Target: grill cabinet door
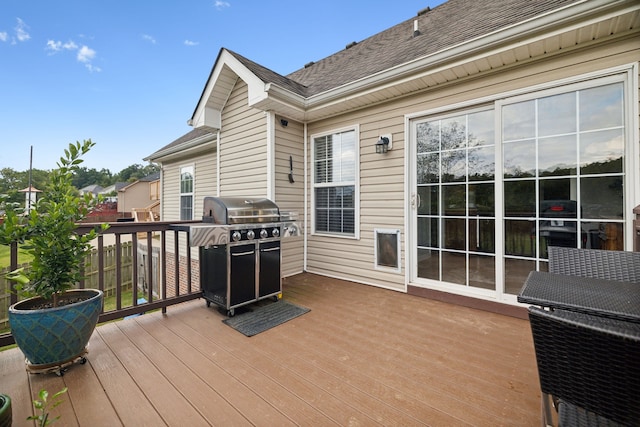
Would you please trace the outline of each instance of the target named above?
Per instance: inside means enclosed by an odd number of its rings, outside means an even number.
[[[256,245],[253,243],[245,245],[231,246],[230,249],[230,307],[232,307],[256,299],[256,290],[255,286],[256,274]]]
[[[200,279],[201,287],[205,299],[225,308],[227,304],[227,250],[226,246],[215,246],[211,247],[199,247],[200,259]]]
[[[265,296],[275,294],[281,292],[281,260],[280,241],[264,242],[260,244],[259,275],[259,297],[261,298]]]

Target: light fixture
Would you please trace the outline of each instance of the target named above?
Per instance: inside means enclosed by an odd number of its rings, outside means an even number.
[[[288,125],[288,121],[285,119],[280,119],[280,122],[283,127],[287,127]]]
[[[390,150],[392,147],[392,139],[390,134],[388,135],[381,135],[379,139],[376,143],[375,146],[377,155],[378,154],[383,154]]]

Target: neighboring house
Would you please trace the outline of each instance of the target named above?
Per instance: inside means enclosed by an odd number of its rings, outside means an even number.
[[[146,158],[161,165],[162,219],[200,219],[203,196],[267,196],[287,211],[297,211],[306,235],[283,241],[283,275],[306,271],[420,295],[448,298],[500,308],[491,302],[517,305],[516,296],[530,270],[546,269],[547,245],[556,244],[609,249],[633,249],[633,208],[640,203],[639,119],[640,3],[634,0],[546,1],[514,0],[492,1],[452,0],[357,43],[349,43],[344,50],[283,76],[222,47],[189,123],[195,129]],[[388,140],[388,152],[377,154],[377,147]],[[294,183],[288,179],[290,158],[293,164]]]
[[[94,195],[103,194],[103,190],[104,190],[102,186],[95,184],[91,185],[89,185],[84,187],[79,190],[80,195],[83,195],[87,193],[93,193]]]
[[[103,195],[106,202],[117,202],[117,195],[118,191],[129,184],[126,182],[116,182],[116,183],[102,189],[101,194]]]
[[[124,186],[118,190],[118,214],[130,213],[135,209],[145,209],[159,200],[159,194],[158,189],[159,187],[160,173],[158,172],[140,179]]]

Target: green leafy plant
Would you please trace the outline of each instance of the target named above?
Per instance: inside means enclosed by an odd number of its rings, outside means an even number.
[[[60,416],[50,419],[50,411],[60,405],[64,401],[59,397],[63,394],[67,392],[68,388],[65,387],[50,397],[48,391],[44,389],[40,390],[38,395],[39,399],[33,400],[33,403],[36,414],[27,418],[28,421],[35,421],[39,427],[43,427],[51,424],[58,420]]]
[[[91,249],[91,241],[97,236],[98,230],[108,228],[108,224],[104,224],[81,236],[75,233],[76,223],[81,221],[94,209],[101,199],[90,193],[80,195],[71,182],[82,161],[82,157],[95,145],[90,139],[82,142],[71,143],[50,175],[50,182],[32,210],[22,217],[14,209],[6,210],[4,222],[0,226],[0,241],[11,239],[26,240],[26,245],[22,247],[33,256],[30,271],[26,273],[19,269],[8,274],[7,278],[16,282],[18,291],[25,297],[38,296],[51,302],[51,306],[57,306],[61,296],[82,279],[82,266]]]

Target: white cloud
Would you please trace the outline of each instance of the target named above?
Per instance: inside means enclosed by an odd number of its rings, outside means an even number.
[[[153,44],[156,44],[156,39],[153,37],[149,35],[145,34],[142,35],[143,40],[148,41]]]
[[[218,10],[222,10],[223,9],[231,6],[229,2],[224,1],[220,0],[215,0],[214,5]]]
[[[71,41],[64,43],[60,41],[48,40],[47,44],[45,49],[54,53],[58,52],[62,50],[76,50],[79,48],[75,42]]]
[[[187,46],[195,46],[199,44],[198,42],[193,41],[189,40],[185,40],[184,43]]]
[[[48,40],[46,44],[45,50],[49,51],[51,55],[56,54],[62,51],[75,51],[77,61],[85,65],[86,68],[91,72],[101,72],[100,68],[92,64],[92,62],[96,56],[96,51],[85,45],[79,47],[75,42],[71,40],[64,43],[60,41]]]
[[[100,67],[95,66],[90,63],[86,63],[85,66],[90,72],[100,72],[102,71]]]
[[[85,45],[83,45],[78,51],[77,55],[77,59],[79,62],[86,63],[90,63],[94,58],[96,54],[94,50],[90,48]]]
[[[8,40],[8,33],[6,32],[0,32],[0,41],[5,42]]]
[[[27,31],[29,27],[25,24],[23,20],[19,18],[17,18],[18,23],[17,24],[15,28],[16,36],[17,40],[21,42],[28,41],[31,37]]]

